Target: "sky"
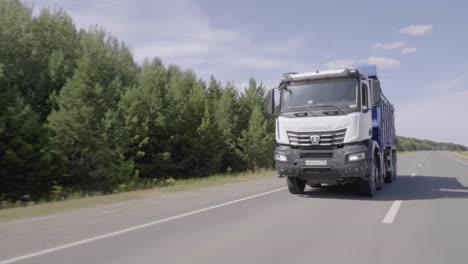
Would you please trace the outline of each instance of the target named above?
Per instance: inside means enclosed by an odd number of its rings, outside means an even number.
[[[185,69],[193,69],[198,76],[206,80],[212,75],[222,82],[233,81],[242,91],[251,76],[269,88],[276,87],[283,73],[311,71],[322,69],[350,67],[363,64],[377,64],[383,91],[396,108],[396,130],[399,135],[468,145],[468,1],[451,1],[447,3],[440,1],[298,1],[238,0],[234,1],[214,0],[174,0],[170,1],[148,0],[28,0],[38,10],[42,7],[60,6],[71,16],[78,27],[87,29],[92,25],[98,24],[129,46],[137,62],[141,64],[144,59],[161,58],[166,65],[176,64]]]

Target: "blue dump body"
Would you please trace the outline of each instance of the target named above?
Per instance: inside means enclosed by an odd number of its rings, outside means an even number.
[[[380,149],[384,149],[388,147],[396,148],[396,139],[394,121],[394,108],[381,91],[381,97],[380,104],[372,110],[372,138],[378,142]],[[376,65],[365,65],[356,67],[359,71],[365,73],[369,78],[373,79],[378,80],[377,73]]]
[[[396,140],[394,122],[394,109],[383,94],[381,94],[381,102],[379,106],[375,107],[372,111],[372,138],[377,141],[381,149],[388,147],[396,148]]]

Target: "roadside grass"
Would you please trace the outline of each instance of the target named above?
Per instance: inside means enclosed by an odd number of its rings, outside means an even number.
[[[71,210],[105,204],[109,204],[124,201],[154,197],[163,194],[172,192],[197,190],[202,188],[257,179],[271,177],[276,177],[276,171],[272,170],[260,170],[255,172],[249,172],[226,174],[219,174],[208,177],[200,178],[195,178],[180,180],[172,180],[164,185],[157,185],[150,189],[130,191],[120,192],[112,194],[102,195],[89,195],[85,196],[78,194],[71,195],[68,199],[61,201],[40,202],[25,206],[20,206],[19,203],[16,207],[0,209],[0,221],[11,220],[23,218],[35,217],[64,212]]]
[[[397,158],[400,157],[405,156],[411,153],[416,152],[414,151],[397,151]]]
[[[452,151],[448,153],[450,153],[456,155],[456,156],[461,158],[465,160],[468,160],[468,151]]]

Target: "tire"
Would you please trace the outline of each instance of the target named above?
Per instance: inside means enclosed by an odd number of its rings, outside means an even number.
[[[393,164],[392,171],[392,181],[396,181],[397,179],[397,160],[396,151],[393,151],[392,154],[392,163],[393,161],[392,166]]]
[[[386,171],[386,164],[384,163],[382,168],[379,170],[377,167],[377,175],[376,186],[376,190],[382,190],[384,186],[385,178],[384,172]]]
[[[394,168],[393,153],[391,156],[391,161],[390,159],[391,166],[390,171],[385,171],[385,182],[388,183],[392,183],[394,181],[393,170],[394,172]],[[387,164],[386,162],[385,164]]]
[[[378,176],[378,169],[377,162],[375,158],[374,157],[371,163],[370,174],[369,180],[360,179],[360,194],[363,196],[372,197],[375,195],[376,191],[376,180]]]
[[[291,194],[303,194],[304,192],[305,187],[306,183],[305,181],[301,180],[297,177],[287,177],[287,185],[289,190]]]

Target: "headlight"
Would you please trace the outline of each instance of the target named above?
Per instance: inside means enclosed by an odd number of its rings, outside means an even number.
[[[278,161],[283,162],[287,162],[288,160],[288,155],[280,153],[275,153],[275,160]]]
[[[365,159],[366,155],[365,156],[365,152],[361,152],[359,153],[349,154],[347,157],[347,161],[350,162],[359,161]]]

